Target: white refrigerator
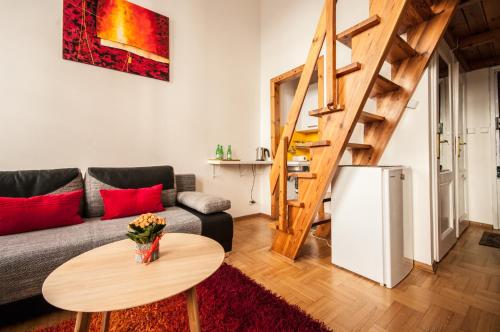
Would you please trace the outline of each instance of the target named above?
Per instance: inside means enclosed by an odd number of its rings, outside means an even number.
[[[342,166],[332,189],[331,213],[332,217],[332,263],[338,266],[375,281],[389,288],[394,287],[408,275],[413,267],[413,230],[412,223],[410,169],[401,167]]]

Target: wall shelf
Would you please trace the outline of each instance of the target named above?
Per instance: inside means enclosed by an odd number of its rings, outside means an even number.
[[[252,172],[255,177],[255,170],[257,166],[271,166],[273,163],[273,161],[257,161],[249,160],[251,161],[231,160],[225,160],[209,159],[208,164],[212,165],[212,168],[213,178],[216,178],[216,174],[215,170],[216,166],[222,167],[225,166],[238,166],[240,172],[240,176],[242,176],[241,167],[244,166],[251,166],[252,170]]]
[[[231,160],[220,160],[210,159],[209,158],[208,163],[212,165],[271,165],[274,163],[271,161],[251,161]]]

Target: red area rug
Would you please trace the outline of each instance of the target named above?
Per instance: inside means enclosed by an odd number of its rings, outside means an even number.
[[[197,287],[201,325],[202,331],[296,331],[330,331],[324,324],[313,319],[298,307],[290,304],[264,288],[235,268],[224,263],[216,273]],[[112,313],[110,317],[110,331],[189,331],[185,299],[183,294],[154,304]],[[75,320],[61,322],[57,326],[36,330],[40,332],[73,331]],[[91,331],[100,331],[101,315],[92,315]]]

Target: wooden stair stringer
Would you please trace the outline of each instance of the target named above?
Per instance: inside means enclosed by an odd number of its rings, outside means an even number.
[[[372,146],[372,150],[354,150],[352,153],[353,164],[358,165],[377,165],[394,132],[406,109],[406,107],[433,55],[446,29],[454,14],[455,9],[457,8],[458,0],[443,0],[441,3],[441,13],[435,16],[429,21],[422,23],[408,31],[408,42],[421,55],[406,59],[400,63],[392,66],[393,75],[392,80],[402,87],[399,91],[378,97],[377,100],[377,115],[385,116],[385,121],[365,124],[364,143]]]
[[[325,195],[337,170],[339,163],[376,80],[381,67],[385,60],[403,12],[409,0],[372,0],[370,15],[378,15],[384,19],[381,23],[373,27],[367,32],[352,37],[352,62],[358,62],[364,64],[362,69],[338,79],[339,89],[339,98],[338,103],[345,107],[344,111],[330,114],[325,117],[321,139],[331,141],[332,145],[313,150],[310,168],[310,172],[318,174],[316,179],[301,182],[299,189],[299,200],[304,203],[304,208],[298,209],[289,223],[293,232],[289,234],[284,232],[275,232],[272,248],[273,251],[289,258],[295,259],[307,236]]]
[[[326,2],[323,8],[318,22],[310,49],[300,77],[296,92],[293,99],[287,121],[281,135],[288,138],[290,145],[303,104],[311,79],[316,68],[317,62],[324,42],[326,37]],[[275,158],[271,170],[270,178],[271,192],[273,195],[277,188],[279,173],[279,168],[281,163],[285,162],[282,157],[284,146],[280,143],[276,152]]]

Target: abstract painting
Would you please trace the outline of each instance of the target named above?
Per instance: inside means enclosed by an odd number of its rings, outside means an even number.
[[[170,71],[169,48],[169,18],[124,0],[63,0],[63,58],[69,60],[134,74],[166,81],[169,81]]]

